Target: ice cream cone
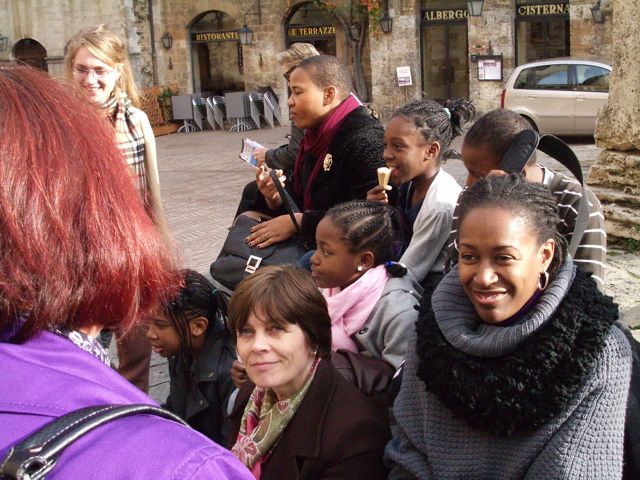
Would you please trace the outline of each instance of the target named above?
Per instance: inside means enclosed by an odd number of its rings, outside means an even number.
[[[390,168],[385,167],[381,167],[377,169],[378,181],[379,185],[386,188],[388,184],[391,172]]]

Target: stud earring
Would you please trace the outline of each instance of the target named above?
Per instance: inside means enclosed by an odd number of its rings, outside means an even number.
[[[538,284],[538,288],[540,291],[544,291],[547,287],[549,283],[549,273],[546,271],[540,273]]]
[[[356,272],[362,272],[363,270],[363,269],[362,265],[358,265],[356,268]]]

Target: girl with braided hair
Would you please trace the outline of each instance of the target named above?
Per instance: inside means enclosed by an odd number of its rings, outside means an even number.
[[[216,290],[204,276],[193,270],[185,270],[182,274],[184,283],[176,296],[169,302],[164,304],[148,321],[149,326],[147,335],[154,351],[163,357],[169,358],[170,390],[165,407],[183,418],[195,429],[221,445],[225,445],[227,433],[226,409],[230,394],[234,389],[230,373],[231,366],[236,356],[234,343],[226,326],[227,312],[227,297],[223,292]]]
[[[600,478],[622,478],[625,411],[630,379],[631,351],[623,331],[613,326],[617,318],[617,305],[599,291],[591,274],[576,268],[566,251],[566,241],[558,230],[559,218],[557,204],[546,185],[526,181],[519,173],[506,176],[488,176],[463,192],[459,203],[460,225],[456,240],[459,263],[441,280],[432,297],[423,300],[416,327],[409,340],[401,388],[393,408],[398,427],[385,451],[392,469],[389,479],[463,478],[467,479]]]
[[[396,263],[399,248],[402,244],[402,231],[401,218],[397,209],[379,202],[351,201],[332,207],[320,222],[316,231],[317,249],[311,259],[312,275],[327,301],[332,324],[332,350],[342,349],[384,360],[396,369],[404,359],[407,338],[417,316],[415,308],[420,300],[422,289],[414,277],[403,265]]]
[[[421,100],[412,102],[395,111],[385,130],[384,143],[384,159],[391,172],[389,186],[377,186],[368,191],[367,200],[394,204],[402,210],[413,233],[401,260],[423,285],[437,282],[441,278],[446,255],[445,246],[451,224],[453,211],[461,188],[453,178],[441,168],[442,159],[453,155],[448,148],[452,140],[463,132],[462,125],[473,118],[475,111],[469,99],[459,99],[442,105],[432,100]]]

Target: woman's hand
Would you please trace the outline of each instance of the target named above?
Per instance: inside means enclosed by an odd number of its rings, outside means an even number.
[[[266,163],[266,155],[267,149],[263,147],[258,147],[253,150],[253,155],[256,160],[257,161],[259,166],[260,166]]]
[[[392,187],[388,185],[384,187],[378,185],[370,189],[367,193],[367,198],[366,196],[367,201],[375,201],[383,203],[388,204],[388,200],[387,191],[392,189]]]
[[[235,360],[232,365],[230,372],[232,381],[237,388],[241,388],[246,381],[248,377],[244,365],[239,360]]]
[[[262,168],[258,168],[256,172],[256,182],[259,190],[265,199],[268,207],[272,210],[277,210],[282,204],[282,200],[269,174]],[[282,170],[275,170],[283,188],[286,178],[283,174]]]
[[[276,243],[286,240],[291,237],[296,233],[296,228],[289,215],[282,215],[265,222],[260,223],[251,228],[251,234],[245,240],[251,247],[264,248]],[[300,225],[302,219],[302,213],[296,213],[296,219]]]

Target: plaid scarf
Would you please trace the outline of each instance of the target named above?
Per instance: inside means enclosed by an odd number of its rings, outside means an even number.
[[[260,465],[268,456],[270,452],[277,443],[281,435],[295,414],[306,394],[314,377],[320,358],[316,357],[311,367],[304,385],[298,392],[289,399],[278,401],[273,390],[259,387],[255,387],[244,411],[237,440],[231,451],[245,466],[251,470],[255,478],[259,479],[261,471]]]
[[[102,110],[113,126],[116,133],[116,141],[128,164],[131,168],[135,177],[136,186],[146,206],[147,202],[146,174],[144,160],[145,146],[144,139],[144,135],[140,126],[136,124],[132,104],[128,96],[123,91],[118,99],[114,94],[102,107]]]
[[[71,330],[66,327],[54,327],[49,329],[51,332],[67,339],[83,350],[93,355],[108,366],[110,366],[110,361],[108,353],[98,340],[82,332],[75,330]]]

